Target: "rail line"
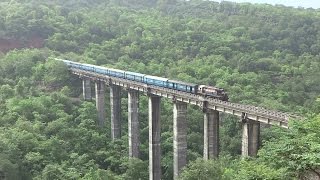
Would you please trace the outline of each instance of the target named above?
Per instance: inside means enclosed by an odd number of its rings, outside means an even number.
[[[289,119],[301,119],[301,117],[291,114],[283,112],[278,111],[270,110],[260,107],[236,103],[218,100],[218,99],[211,98],[171,89],[167,88],[159,87],[125,79],[118,78],[105,75],[94,72],[72,68],[68,68],[72,73],[79,76],[83,78],[88,78],[95,81],[103,81],[110,85],[117,85],[123,87],[127,89],[132,89],[137,90],[144,93],[148,95],[154,95],[163,97],[177,101],[185,102],[191,104],[201,107],[204,111],[209,110],[215,110],[226,113],[238,116],[244,119],[248,119],[268,124],[277,125],[281,127],[288,128],[288,123]]]

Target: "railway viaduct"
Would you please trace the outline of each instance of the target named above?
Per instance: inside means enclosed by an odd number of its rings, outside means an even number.
[[[177,179],[181,170],[187,163],[187,121],[186,117],[188,104],[192,104],[202,108],[204,117],[204,138],[203,159],[208,159],[217,158],[219,154],[219,112],[231,114],[239,117],[242,123],[243,130],[242,137],[242,156],[256,156],[259,146],[260,123],[275,125],[286,128],[288,128],[288,119],[297,119],[297,117],[287,113],[269,110],[263,108],[223,101],[207,97],[207,98],[193,94],[155,86],[152,86],[137,82],[119,78],[111,77],[97,73],[73,68],[69,68],[71,73],[79,76],[83,82],[83,96],[84,100],[92,100],[91,83],[95,83],[95,98],[98,115],[98,124],[103,127],[105,123],[105,90],[106,86],[110,86],[111,124],[111,130],[112,138],[116,139],[121,137],[121,123],[120,119],[121,105],[121,99],[120,92],[122,87],[128,90],[128,122],[129,156],[139,158],[139,116],[138,107],[140,94],[147,94],[149,101],[149,180],[157,180],[161,179],[161,167],[160,162],[161,158],[160,139],[160,127],[161,123],[160,114],[160,108],[161,98],[167,98],[172,100],[173,104],[173,130],[174,134],[173,138],[174,158],[174,179]]]

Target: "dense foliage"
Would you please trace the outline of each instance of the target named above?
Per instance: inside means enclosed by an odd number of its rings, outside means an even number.
[[[128,159],[127,135],[125,129],[122,139],[111,142],[109,119],[104,129],[97,127],[94,102],[82,102],[80,96],[81,84],[77,78],[70,75],[64,65],[53,60],[57,57],[154,75],[201,84],[215,85],[227,89],[231,101],[261,106],[306,115],[307,119],[302,122],[292,122],[289,130],[275,128],[263,128],[262,137],[264,142],[257,159],[239,160],[241,125],[235,117],[223,114],[220,133],[221,139],[221,159],[212,161],[201,161],[202,147],[203,114],[197,107],[188,106],[188,157],[189,163],[181,175],[181,179],[205,179],[210,176],[219,179],[282,179],[307,178],[310,172],[319,176],[320,157],[319,126],[320,100],[320,11],[312,9],[298,9],[281,6],[242,4],[228,2],[155,0],[83,0],[79,1],[47,0],[2,0],[0,4],[0,46],[4,41],[13,40],[28,47],[35,47],[33,39],[44,41],[43,48],[14,50],[6,53],[0,53],[0,176],[4,175],[9,179],[148,179],[148,123],[147,98],[142,96],[140,100],[141,159]],[[161,107],[162,131],[161,138],[163,179],[172,179],[172,103],[164,99]],[[126,130],[126,109],[122,108],[123,126]],[[123,107],[126,107],[127,96],[123,93]],[[107,96],[107,108],[109,104]]]

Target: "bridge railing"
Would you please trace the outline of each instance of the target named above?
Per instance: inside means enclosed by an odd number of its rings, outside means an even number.
[[[86,76],[94,80],[101,80],[105,81],[109,84],[110,78],[113,84],[122,86],[128,88],[132,88],[140,91],[145,93],[149,93],[172,99],[184,99],[184,101],[202,107],[204,106],[204,102],[208,102],[210,106],[206,107],[207,108],[216,110],[239,116],[243,114],[248,115],[248,118],[254,120],[263,122],[269,124],[275,124],[279,125],[283,127],[287,127],[289,119],[301,119],[300,117],[295,115],[278,111],[265,109],[265,108],[249,105],[240,104],[207,97],[202,96],[194,94],[171,89],[167,88],[149,85],[139,82],[108,76],[101,74],[89,71],[82,70],[73,68],[69,68],[72,72],[81,76]],[[228,110],[219,110],[222,108]]]

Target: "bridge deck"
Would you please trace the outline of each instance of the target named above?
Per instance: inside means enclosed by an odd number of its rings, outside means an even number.
[[[259,107],[224,101],[212,98],[206,97],[184,92],[171,89],[159,87],[155,86],[128,80],[104,75],[88,71],[71,68],[70,67],[70,71],[74,74],[83,77],[89,78],[95,81],[97,80],[104,81],[108,84],[112,84],[116,85],[121,86],[128,89],[134,89],[147,94],[151,94],[156,95],[178,101],[184,102],[202,107],[202,108],[207,109],[217,110],[217,111],[235,115],[240,117],[245,116],[249,119],[257,121],[268,124],[277,125],[288,129],[288,119],[299,119],[299,117],[291,114],[272,110],[269,110]]]

